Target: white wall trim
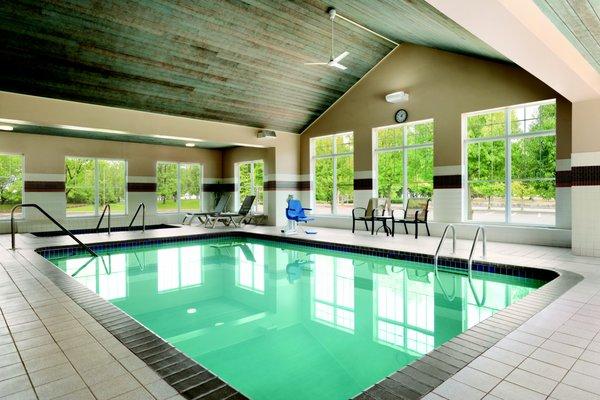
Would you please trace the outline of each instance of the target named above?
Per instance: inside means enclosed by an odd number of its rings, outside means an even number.
[[[42,181],[46,182],[59,181],[65,181],[65,174],[56,174],[34,173],[24,173],[23,176],[25,181]]]
[[[127,179],[129,183],[156,183],[156,176],[128,176]]]
[[[572,167],[589,166],[593,166],[600,165],[600,152],[584,152],[580,153],[572,153],[571,163]]]
[[[556,162],[556,171],[567,171],[571,170],[571,159],[557,159]]]
[[[460,165],[452,165],[450,166],[434,166],[434,176],[460,175],[462,172],[462,166]]]

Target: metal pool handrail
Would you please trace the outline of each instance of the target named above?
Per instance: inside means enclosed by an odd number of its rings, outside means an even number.
[[[486,258],[486,235],[484,226],[478,226],[472,245],[468,261],[468,275],[470,280],[472,276],[472,267],[475,248],[480,234],[481,232],[482,244],[482,258]]]
[[[144,203],[143,202],[139,204],[130,223],[129,224],[128,228],[130,229],[132,226],[141,208],[142,210],[142,232],[145,232],[145,215],[146,207]]]
[[[456,251],[456,231],[454,225],[450,224],[448,224],[445,228],[442,235],[435,253],[434,258],[434,269],[436,276],[438,272],[438,263],[439,253],[443,244],[445,238],[449,229],[453,230],[452,231],[452,242],[453,248],[452,253],[453,255]]]
[[[108,227],[108,235],[112,234],[111,233],[111,209],[110,204],[106,204],[96,227],[96,232],[98,232],[103,219],[105,215],[107,208],[108,210],[108,215],[107,219]]]
[[[93,257],[98,257],[98,254],[93,251],[92,249],[82,242],[72,233],[55,219],[51,216],[37,204],[32,203],[30,204],[19,204],[14,206],[11,211],[11,247],[13,251],[16,250],[15,241],[15,228],[14,213],[17,208],[35,208],[75,241],[83,248],[90,253]]]

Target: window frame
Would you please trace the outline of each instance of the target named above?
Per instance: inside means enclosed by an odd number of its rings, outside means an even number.
[[[554,136],[556,139],[556,124],[554,129],[535,132],[529,132],[514,134],[511,133],[511,112],[516,109],[533,106],[538,106],[552,104],[556,105],[556,99],[551,99],[539,101],[519,104],[503,107],[466,113],[463,113],[461,119],[461,136],[462,138],[461,153],[462,189],[463,187],[462,202],[462,212],[461,221],[469,223],[484,223],[490,225],[528,226],[545,227],[556,227],[556,194],[555,197],[555,224],[542,224],[515,222],[511,222],[512,200],[512,141],[515,139],[527,139],[541,137]],[[504,179],[505,191],[505,200],[504,221],[479,221],[468,218],[469,187],[468,164],[468,145],[476,143],[485,143],[487,142],[502,142],[504,147],[504,163],[505,175]],[[468,118],[474,116],[494,113],[495,112],[504,112],[504,131],[502,135],[490,137],[468,138]],[[537,178],[535,179],[515,179],[519,181],[527,180],[532,181],[550,181],[554,180],[555,191],[556,189],[556,183],[555,178]],[[556,157],[554,161],[556,172]],[[558,121],[558,114],[555,120]],[[486,180],[478,180],[482,182]]]
[[[429,123],[433,124],[434,134],[435,135],[435,123],[433,118],[430,118],[422,120],[405,123],[397,124],[374,128],[372,133],[373,153],[373,174],[375,178],[373,181],[373,196],[378,198],[379,182],[378,168],[379,158],[379,154],[398,151],[402,152],[402,165],[403,171],[402,194],[403,201],[402,205],[405,206],[406,202],[410,198],[408,190],[408,155],[411,150],[430,148],[434,151],[434,146],[435,136],[430,143],[422,144],[415,144],[411,145],[407,144],[407,134],[406,130],[411,126]],[[383,130],[393,128],[399,128],[401,126],[403,130],[402,139],[402,146],[397,146],[381,148],[378,147],[378,133]],[[434,168],[434,164],[432,164],[432,172]]]
[[[255,195],[256,197],[255,201],[252,206],[251,211],[256,213],[258,206],[258,200],[259,198],[256,192],[255,173],[254,175],[255,167],[255,163],[262,163],[263,167],[263,187],[262,191],[263,197],[263,213],[267,212],[266,211],[266,197],[264,191],[264,182],[266,182],[265,163],[263,159],[257,159],[255,160],[241,161],[234,164],[235,193],[235,208],[236,210],[240,208],[242,203],[240,187],[241,186],[240,177],[240,167],[246,164],[250,164],[250,175],[251,179],[250,184],[250,191],[251,195]]]
[[[157,179],[157,174],[158,164],[162,163],[165,164],[177,164],[177,181],[176,185],[177,189],[177,202],[177,210],[175,211],[170,210],[166,211],[160,211],[158,207],[156,207],[156,213],[163,215],[173,214],[177,214],[188,211],[182,211],[181,206],[181,165],[196,165],[200,166],[200,180],[199,184],[200,190],[199,196],[200,196],[199,200],[200,204],[199,211],[204,213],[205,205],[203,199],[204,189],[203,191],[204,173],[204,163],[192,162],[168,161],[158,160],[155,164],[155,176]],[[154,193],[156,198],[158,186]],[[158,200],[155,201],[155,207],[158,203]]]
[[[73,159],[90,160],[94,160],[94,210],[93,214],[83,215],[69,215],[68,210],[67,203],[65,203],[65,214],[67,218],[87,218],[100,216],[101,212],[100,207],[99,174],[99,165],[98,161],[120,161],[124,162],[124,209],[123,213],[111,211],[111,214],[122,216],[123,214],[125,216],[129,214],[128,211],[128,163],[127,159],[83,156],[76,156],[66,155],[64,158],[64,165],[66,169],[66,160],[70,158]],[[65,172],[65,202],[66,200],[67,180],[66,171]]]
[[[313,211],[314,215],[324,216],[347,217],[348,215],[338,213],[338,206],[335,200],[335,194],[337,191],[337,161],[338,157],[353,156],[352,160],[354,164],[354,131],[345,131],[332,134],[319,136],[310,138],[310,180],[311,184],[310,195],[310,207]],[[333,161],[332,171],[333,183],[332,191],[334,195],[332,199],[332,212],[325,214],[318,214],[316,204],[316,169],[315,165],[317,159],[326,159],[330,157]],[[339,136],[350,135],[352,135],[352,151],[350,152],[336,153],[337,144],[335,138]],[[315,147],[317,140],[327,138],[332,137],[332,153],[324,155],[317,155]],[[355,171],[353,165],[353,179]]]
[[[21,203],[23,203],[25,192],[24,188],[25,186],[25,155],[21,153],[0,152],[0,156],[18,156],[21,160],[21,179],[22,183],[21,188]],[[15,215],[15,219],[22,219],[26,218],[22,209],[17,213]],[[0,220],[10,220],[10,214],[5,216],[0,216]]]

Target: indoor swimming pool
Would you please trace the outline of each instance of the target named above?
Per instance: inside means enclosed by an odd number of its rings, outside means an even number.
[[[345,399],[350,398],[543,285],[545,281],[491,273],[475,273],[472,282],[463,274],[443,270],[436,275],[431,264],[377,257],[246,237],[220,237],[211,239],[118,247],[97,250],[102,259],[78,252],[65,257],[59,254],[47,257],[60,269],[125,312],[172,345],[251,399]]]

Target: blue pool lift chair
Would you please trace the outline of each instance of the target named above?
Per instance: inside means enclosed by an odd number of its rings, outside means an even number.
[[[288,206],[286,209],[286,217],[288,220],[288,224],[283,231],[284,234],[296,234],[297,232],[299,222],[303,222],[306,223],[310,221],[314,220],[314,218],[310,217],[305,214],[305,211],[313,209],[307,208],[302,207],[301,201],[296,199],[290,199],[288,202]],[[312,232],[305,231],[305,233],[310,233]]]

